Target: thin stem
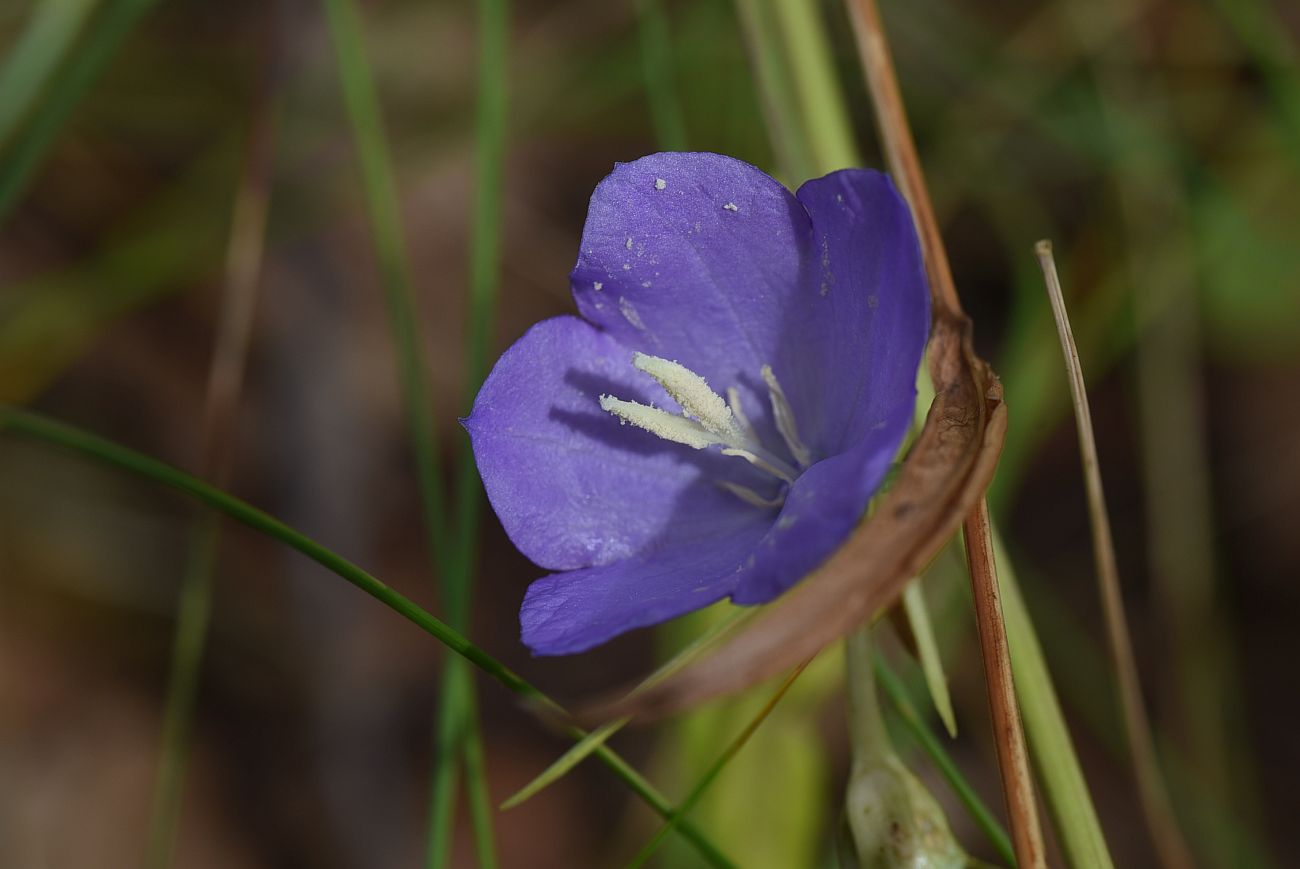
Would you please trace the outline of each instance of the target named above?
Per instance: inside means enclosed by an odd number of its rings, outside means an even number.
[[[167,464],[103,438],[32,412],[0,404],[0,431],[8,430],[86,455],[97,460],[141,476],[178,491],[294,549],[383,604],[430,635],[520,697],[534,703],[545,712],[561,718],[566,714],[561,706],[448,625],[356,565],[265,512],[197,478]],[[595,754],[627,786],[666,820],[673,807],[648,781],[607,746],[600,746]],[[706,836],[684,819],[677,826],[678,831],[711,866],[727,866],[731,864]],[[575,726],[564,726],[563,731],[575,740],[583,739],[587,732]]]
[[[362,38],[362,25],[352,0],[323,0],[334,42],[343,94],[353,131],[384,294],[396,347],[403,402],[416,459],[419,488],[431,556],[445,573],[451,554],[439,485],[440,475],[435,427],[427,370],[417,330],[418,317],[411,285],[393,169],[371,73]]]
[[[772,712],[810,662],[805,662],[789,674],[769,700],[759,711],[699,779],[687,796],[670,814],[666,822],[651,841],[639,851],[627,865],[631,869],[642,866],[658,849],[675,827],[681,823],[683,818],[700,800],[713,782],[728,764],[743,747]]]
[[[210,618],[212,582],[220,532],[220,516],[207,513],[194,529],[187,567],[181,586],[173,643],[167,700],[163,721],[159,764],[156,774],[144,865],[150,869],[164,869],[171,864],[177,832],[184,778],[195,713],[199,674]]]
[[[686,149],[687,137],[678,92],[673,81],[674,68],[669,23],[661,0],[638,0],[638,30],[645,87],[658,146],[666,151],[682,151]]]
[[[1017,860],[1022,867],[1045,866],[1044,850],[1007,645],[1006,631],[998,595],[998,586],[986,500],[982,498],[965,522],[964,531],[991,708],[994,719],[999,761]],[[905,112],[887,40],[875,0],[851,0],[852,18],[884,148],[891,168],[911,208],[921,243],[935,309],[951,316],[960,315],[962,310],[935,215]]]
[[[1000,571],[999,577],[1014,674],[1021,693],[1023,717],[1031,738],[1030,743],[1068,865],[1081,869],[1111,869],[1113,864],[1080,763],[1071,743],[1069,730],[1029,612],[1019,588],[1011,562],[995,528],[992,542]]]
[[[418,326],[418,312],[410,280],[394,172],[357,11],[351,0],[324,0],[338,57],[341,80],[356,142],[392,332],[397,351],[399,377],[416,464],[430,564],[442,577],[448,623],[463,633],[468,619],[468,582],[472,542],[475,522],[469,496],[457,497],[462,518],[461,544],[453,549],[442,501],[436,432],[427,372]],[[451,658],[445,666],[438,722],[435,727],[436,766],[431,785],[432,790],[428,866],[444,866],[455,802],[457,768],[467,742],[481,738],[465,725],[474,717],[468,708],[475,696],[466,674],[455,674],[463,665]],[[494,231],[495,216],[480,198],[476,212],[475,247],[482,252],[472,260],[471,303],[476,313],[471,322],[471,372],[482,366],[484,335],[492,314],[490,302],[484,309],[482,296],[490,297],[495,278],[495,232],[481,232],[484,219]],[[488,100],[504,99],[504,84],[491,80],[480,94],[480,107]],[[494,865],[490,833],[476,836],[476,842],[490,846],[479,853],[480,865]],[[498,7],[504,16],[504,3],[488,1],[481,6],[489,18]],[[498,190],[479,195],[494,204]],[[486,787],[480,780],[471,784],[477,789]],[[491,819],[476,815],[476,823]],[[481,116],[498,112],[481,109]]]
[[[845,680],[848,688],[849,736],[854,766],[878,766],[885,757],[893,753],[877,695],[873,661],[876,657],[871,633],[872,627],[868,625],[854,631],[845,639]]]
[[[962,310],[924,175],[907,119],[887,39],[875,0],[848,0],[867,83],[888,165],[911,209],[920,240],[934,306],[957,314]]]
[[[812,153],[813,169],[818,175],[858,164],[859,159],[851,124],[832,61],[834,54],[827,40],[825,28],[819,18],[822,7],[819,3],[775,0],[774,6],[791,65],[792,77],[804,123],[806,140]]]
[[[224,289],[212,359],[209,370],[201,432],[201,467],[205,475],[223,484],[229,478],[233,452],[235,419],[251,337],[264,247],[277,109],[275,85],[270,80],[263,82],[254,113],[245,168],[237,188],[226,261]],[[214,576],[221,532],[218,514],[206,514],[196,522],[187,568],[181,586],[157,774],[155,784],[145,865],[154,869],[170,866],[176,838],[187,756],[191,739],[200,672],[209,626]],[[269,56],[263,59],[270,76]]]
[[[736,6],[752,67],[758,77],[760,104],[779,167],[787,182],[796,183],[815,174],[815,166],[808,135],[804,131],[791,78],[788,61],[785,57],[773,9],[767,0],[736,0]]]
[[[1127,621],[1124,611],[1117,561],[1106,507],[1087,393],[1081,365],[1070,327],[1050,242],[1040,240],[1035,249],[1045,281],[1068,374],[1075,414],[1088,506],[1099,589],[1130,755],[1143,812],[1165,867],[1190,867],[1194,865],[1190,851],[1181,836],[1158,766]]]
[[[507,127],[509,8],[507,0],[479,0],[479,82],[476,109],[476,175],[470,250],[469,317],[466,362],[466,396],[474,395],[485,377],[500,274],[503,184]],[[479,867],[494,867],[497,861],[493,842],[491,798],[488,793],[482,737],[479,729],[475,685],[462,660],[449,658],[444,668],[436,732],[446,754],[439,757],[439,771],[463,759]],[[462,439],[455,490],[456,548],[442,584],[449,624],[463,633],[469,629],[478,527],[482,509],[481,486],[469,442]],[[431,869],[445,865],[451,837],[434,838],[435,829],[448,829],[455,806],[455,789],[438,780],[443,771],[435,774],[430,809],[430,838],[426,861]]]
[[[1003,862],[1014,866],[1015,859],[1011,841],[1005,830],[992,812],[965,779],[939,739],[931,732],[912,703],[901,681],[879,654],[874,659],[876,676],[902,722],[944,778],[976,824],[985,834]]]
[[[56,75],[21,132],[11,139],[0,165],[0,220],[5,219],[18,201],[28,181],[80,100],[112,59],[126,37],[157,0],[117,0],[108,4],[89,29],[88,37],[70,52],[68,61]]]
[[[1017,697],[1015,690],[1006,631],[1000,598],[987,503],[981,499],[974,513],[966,522],[963,529],[990,705],[994,726],[995,743],[1004,790],[1017,864],[1022,867],[1046,867],[1045,854]]]

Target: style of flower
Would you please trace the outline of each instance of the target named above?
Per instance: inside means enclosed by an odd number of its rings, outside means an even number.
[[[584,651],[630,629],[662,622],[729,596],[738,605],[770,602],[823,562],[851,532],[886,473],[912,419],[917,369],[929,330],[928,296],[917,241],[907,208],[886,176],[870,170],[845,170],[805,183],[796,195],[746,162],[708,153],[660,153],[618,166],[594,191],[571,284],[580,316],[561,316],[536,324],[496,362],[465,422],[489,500],[514,544],[535,563],[553,572],[530,585],[521,609],[522,641],[538,655]]]

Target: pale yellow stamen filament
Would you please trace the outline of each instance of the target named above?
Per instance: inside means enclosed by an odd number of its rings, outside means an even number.
[[[770,365],[763,365],[760,372],[769,390],[769,395],[776,425],[791,454],[802,469],[811,465],[811,452],[803,443],[799,437],[792,408]]]
[[[756,492],[744,486],[727,481],[717,481],[717,485],[750,505],[766,509],[774,508],[782,506],[785,499],[779,496],[773,499],[764,498]]]

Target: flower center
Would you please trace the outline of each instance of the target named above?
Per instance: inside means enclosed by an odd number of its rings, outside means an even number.
[[[679,363],[637,352],[633,354],[632,365],[656,380],[682,408],[680,416],[659,408],[602,394],[599,400],[601,408],[619,418],[621,424],[632,424],[664,439],[698,449],[720,445],[722,454],[741,458],[787,484],[792,484],[800,472],[811,464],[811,453],[799,437],[792,409],[770,365],[763,365],[760,373],[768,389],[775,424],[795,464],[791,464],[765,448],[742,410],[738,389],[729,386],[725,400],[707,384],[704,378]],[[777,507],[784,502],[784,494],[768,500],[747,487],[721,480],[719,485],[748,503],[762,507]]]

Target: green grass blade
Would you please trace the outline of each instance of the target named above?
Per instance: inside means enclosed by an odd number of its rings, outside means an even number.
[[[265,512],[201,480],[163,462],[106,439],[28,411],[0,403],[0,432],[7,430],[76,452],[141,476],[185,494],[207,506],[298,551],[399,614],[500,683],[511,692],[561,716],[563,708],[503,664],[431,614],[356,565]],[[629,764],[606,746],[599,747],[595,754],[632,791],[666,820],[670,816],[674,806]],[[675,828],[712,867],[732,865],[704,834],[685,820]],[[570,725],[563,730],[576,741],[586,735],[582,729]]]
[[[778,165],[787,183],[796,183],[815,174],[815,161],[810,149],[809,138],[804,132],[789,68],[783,51],[773,10],[767,0],[736,0],[737,12],[747,45],[751,66],[757,79],[764,119],[776,156]]]
[[[827,37],[825,22],[821,19],[822,7],[819,3],[772,0],[789,57],[793,83],[802,113],[807,144],[812,154],[814,174],[822,175],[835,170],[857,165],[861,162],[841,86],[833,66],[834,53]]]
[[[153,803],[144,865],[150,869],[163,869],[171,864],[177,831],[184,776],[195,713],[198,684],[197,674],[201,663],[210,621],[212,582],[220,535],[220,517],[216,514],[207,514],[197,529],[181,588],[178,615],[171,660],[168,695],[164,715],[159,766],[155,778]]]
[[[518,806],[561,778],[609,740],[616,733],[629,722],[630,718],[622,717],[606,723],[588,733],[583,737],[540,774],[501,804],[500,809],[504,811]]]
[[[354,135],[398,360],[399,377],[417,469],[430,562],[442,578],[448,624],[463,632],[468,619],[468,581],[477,504],[462,484],[457,502],[462,521],[459,544],[452,548],[448,519],[442,503],[435,423],[402,229],[396,181],[357,9],[351,0],[324,0],[335,45],[344,95]],[[435,767],[432,779],[427,863],[431,868],[445,866],[449,853],[459,763],[470,742],[479,743],[480,735],[467,724],[478,717],[471,713],[474,694],[462,662],[449,658],[444,668],[435,738]],[[487,193],[487,209],[480,191],[476,212],[471,287],[471,373],[482,369],[495,275],[499,172],[495,189]],[[490,829],[478,835],[480,865],[495,865]],[[476,802],[485,802],[484,781],[468,780]],[[490,823],[490,815],[475,814],[476,823]],[[504,30],[504,5],[486,2],[484,10],[501,6]],[[491,87],[504,93],[504,82],[492,81]],[[481,744],[469,749],[481,758]]]
[[[651,841],[628,863],[629,869],[642,866],[657,850],[683,818],[700,799],[731,760],[744,746],[757,729],[767,718],[806,667],[806,663],[797,668],[785,679],[771,698],[706,771],[679,806],[671,812],[666,822]]]
[[[993,537],[1000,578],[1000,586],[1015,683],[1030,749],[1043,787],[1043,794],[1054,818],[1059,840],[1068,864],[1076,869],[1110,869],[1113,865],[1082,769],[1074,750],[1067,725],[1027,608],[1025,604],[1009,557],[995,527]]]
[[[516,807],[564,776],[627,724],[630,719],[620,718],[605,724],[587,734],[545,770],[503,803],[500,808],[504,810]],[[752,614],[752,611],[737,608],[703,632],[641,683],[636,690],[651,686],[678,671],[707,648],[740,620]]]
[[[345,105],[351,122],[386,304],[396,347],[399,373],[410,438],[415,450],[419,486],[432,558],[443,559],[439,566],[446,571],[451,550],[447,545],[446,522],[438,483],[440,475],[431,392],[416,325],[418,321],[400,219],[400,210],[395,179],[370,69],[361,35],[361,23],[352,0],[323,0],[335,46]]]
[[[510,29],[508,0],[482,0],[479,4],[479,82],[476,110],[476,177],[471,234],[468,338],[466,365],[466,399],[474,395],[486,375],[500,279],[503,185],[508,119],[508,56]],[[459,754],[466,763],[465,780],[480,867],[496,865],[491,825],[492,805],[487,789],[481,735],[478,729],[473,685],[462,661],[450,658],[446,665],[439,709],[438,738],[459,734],[458,741],[446,745],[445,765],[450,765]],[[449,622],[460,631],[467,630],[470,616],[478,530],[483,506],[481,485],[468,439],[461,440],[455,496],[457,544],[451,570],[445,576],[444,591]],[[425,863],[432,869],[445,867],[451,838],[434,839],[432,830],[448,827],[455,805],[455,790],[435,783],[430,811],[430,839]],[[457,680],[465,687],[453,687]]]
[[[674,68],[669,23],[661,0],[638,0],[638,31],[645,82],[645,87],[658,146],[666,151],[684,151],[688,145],[681,105],[674,82]]]
[[[1015,861],[1010,838],[996,817],[962,775],[940,741],[930,731],[913,705],[900,679],[888,666],[879,654],[874,659],[876,675],[900,719],[952,789],[975,823],[984,833],[1006,865],[1013,866]]]
[[[34,6],[30,23],[10,50],[4,65],[0,70],[0,153],[8,142],[14,130],[27,114],[71,48],[83,26],[92,13],[98,0],[44,0]]]
[[[155,4],[156,0],[111,0],[88,29],[85,39],[71,52],[67,63],[44,91],[33,112],[0,155],[0,220],[6,218],[17,202],[31,175],[80,100],[98,77],[142,16]]]
[[[922,593],[921,582],[919,578],[910,582],[903,592],[902,603],[913,635],[916,641],[918,656],[930,696],[949,736],[954,739],[957,734],[957,726],[947,682],[925,599]]]

